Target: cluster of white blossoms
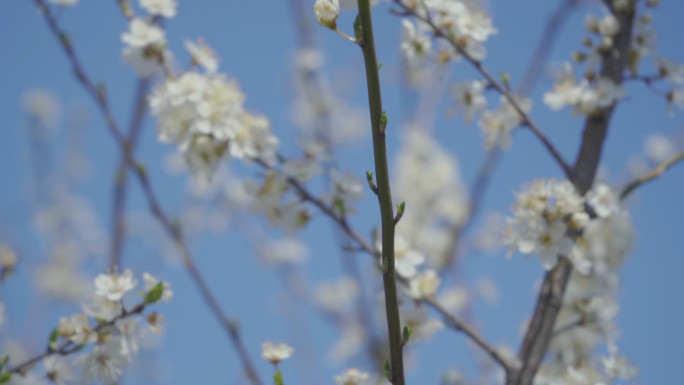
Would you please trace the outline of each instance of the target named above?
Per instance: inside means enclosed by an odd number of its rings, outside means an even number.
[[[457,160],[421,127],[409,126],[402,139],[402,146],[395,161],[396,174],[393,179],[393,192],[397,200],[406,202],[406,210],[397,227],[398,239],[404,238],[414,248],[427,257],[433,266],[441,266],[444,262],[452,236],[453,229],[463,224],[468,216],[469,206],[468,198],[462,181]]]
[[[603,77],[598,77],[591,80],[585,77],[581,81],[577,82],[574,76],[571,63],[565,63],[562,71],[557,79],[553,90],[544,94],[543,101],[553,110],[558,110],[568,106],[573,107],[576,113],[591,116],[613,106],[618,101],[627,95],[626,91],[623,86],[617,84],[609,78]]]
[[[486,54],[484,43],[493,35],[497,33],[489,14],[475,2],[456,0],[428,0],[420,2],[413,0],[406,0],[401,2],[414,11],[420,19],[431,20],[443,35],[451,38],[463,52],[475,60],[483,60]],[[439,54],[440,61],[446,61],[462,56],[452,47],[444,43]]]
[[[487,100],[484,94],[488,84],[482,80],[471,80],[452,85],[452,94],[455,104],[450,112],[460,115],[466,124],[471,124],[479,113],[478,125],[485,137],[485,145],[487,149],[508,149],[511,145],[511,131],[525,122],[525,118],[518,110],[527,115],[532,110],[532,101],[528,98],[517,95],[512,96],[516,106],[504,95],[500,95],[500,105],[495,109],[487,109]]]
[[[221,160],[226,156],[251,160],[257,159],[268,164],[274,164],[278,140],[272,133],[268,118],[250,113],[243,108],[245,98],[237,83],[221,75],[210,73],[192,72],[185,73],[174,79],[168,79],[154,90],[149,100],[151,113],[158,118],[158,136],[161,141],[176,143],[193,170],[204,175],[211,175]]]
[[[122,58],[127,64],[131,65],[139,77],[145,78],[156,74],[164,62],[168,62],[171,57],[170,53],[166,48],[166,40],[164,31],[161,27],[157,18],[172,18],[176,16],[177,0],[139,0],[140,6],[150,14],[146,18],[136,17],[130,20],[129,30],[121,35],[122,42],[126,44],[122,51]]]
[[[143,299],[136,305],[127,309],[124,299],[126,295],[137,287],[137,281],[129,269],[120,274],[116,272],[98,275],[95,280],[95,293],[90,303],[83,306],[83,312],[67,317],[62,317],[50,341],[50,349],[61,353],[47,357],[44,363],[48,377],[56,383],[65,383],[73,380],[74,370],[72,363],[64,358],[62,351],[67,352],[74,346],[91,346],[92,350],[74,359],[79,368],[84,381],[97,380],[105,384],[114,384],[139,350],[141,342],[148,331],[160,333],[162,324],[162,316],[155,312],[143,315],[144,310],[151,304],[172,299],[173,293],[169,284],[159,280],[147,273],[143,274],[144,286]],[[145,321],[147,328],[142,324],[141,319]]]
[[[297,196],[292,196],[290,186],[288,181],[288,177],[274,170],[268,170],[259,181],[255,180],[249,180],[244,183],[243,187],[246,193],[246,203],[253,211],[263,214],[269,221],[272,226],[282,229],[289,233],[293,232],[303,227],[310,220],[311,216],[308,209]]]
[[[486,110],[482,112],[479,120],[478,125],[485,136],[485,147],[488,149],[506,149],[510,148],[512,141],[511,132],[514,128],[518,127],[524,122],[524,118],[505,96],[500,97],[501,102],[498,108],[494,110]],[[526,114],[530,112],[532,108],[532,100],[515,95],[514,99],[518,107]]]
[[[613,344],[609,344],[609,355],[601,357],[600,363],[592,364],[585,362],[575,365],[571,365],[554,370],[550,370],[543,365],[535,380],[535,384],[544,385],[603,385],[617,383],[630,383],[638,373],[638,369],[631,364],[623,357],[618,355],[617,349]]]
[[[598,184],[583,197],[579,195],[572,184],[566,180],[552,180],[537,180],[529,184],[518,194],[512,209],[512,217],[508,218],[505,243],[509,245],[509,250],[529,254],[535,253],[539,255],[543,266],[547,269],[551,269],[561,256],[570,258],[578,271],[587,274],[594,265],[599,265],[601,254],[584,249],[591,246],[589,241],[603,221],[622,215],[627,215],[614,192],[604,184]],[[591,214],[586,210],[585,206],[589,206]]]
[[[425,1],[407,0],[401,0],[402,4],[412,10],[417,16],[417,21],[413,21],[406,19],[402,21],[403,30],[400,47],[411,77],[419,80],[425,73],[425,65],[433,52],[432,38],[435,34],[431,25],[423,20],[429,20],[440,30],[440,34],[447,37],[459,48],[457,49],[449,42],[441,39],[435,52],[435,59],[437,63],[443,63],[461,58],[461,52],[477,61],[483,60],[487,54],[484,44],[491,36],[497,33],[489,14],[475,2],[456,0],[429,0]]]

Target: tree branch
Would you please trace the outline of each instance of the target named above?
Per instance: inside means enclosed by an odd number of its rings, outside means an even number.
[[[506,385],[531,385],[547,350],[561,305],[565,291],[572,269],[572,264],[563,256],[554,268],[546,274],[537,301],[534,312],[518,354],[522,367],[507,377]],[[575,164],[569,177],[580,194],[584,195],[592,186],[601,157],[603,147],[614,108],[611,106],[587,118],[584,128],[582,141]],[[620,29],[614,40],[614,48],[603,57],[601,76],[608,78],[617,84],[621,84],[626,66],[632,35],[634,11],[623,12],[610,9],[619,21]]]
[[[680,161],[684,160],[684,151],[682,151],[660,164],[648,172],[638,178],[627,184],[620,194],[620,199],[623,200],[628,196],[636,189],[645,184],[661,176],[670,168],[674,166]]]
[[[401,326],[400,319],[396,281],[394,243],[395,232],[394,213],[390,187],[385,135],[386,123],[386,116],[383,122],[383,112],[379,75],[379,69],[376,54],[370,4],[370,0],[358,0],[359,15],[357,21],[361,24],[356,26],[359,45],[362,50],[365,64],[374,155],[375,171],[378,191],[377,195],[381,216],[382,258],[383,281],[390,353],[391,382],[395,385],[405,385],[404,375]]]
[[[452,38],[433,22],[428,11],[424,16],[419,14],[412,8],[406,5],[400,0],[394,0],[402,9],[406,13],[412,15],[417,19],[422,21],[430,26],[435,36],[443,39],[462,56],[486,79],[490,86],[502,95],[520,116],[522,120],[522,125],[529,128],[547,150],[552,157],[561,168],[566,176],[570,178],[572,171],[570,167],[559,152],[538,126],[526,112],[522,108],[508,88],[498,81],[482,63],[471,56]]]

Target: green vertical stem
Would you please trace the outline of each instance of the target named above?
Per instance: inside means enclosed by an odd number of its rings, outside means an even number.
[[[405,385],[401,339],[401,327],[397,294],[394,247],[395,228],[389,177],[384,123],[380,122],[383,112],[377,60],[375,48],[370,5],[369,0],[358,0],[359,15],[361,28],[360,35],[357,35],[358,43],[363,52],[366,72],[370,114],[372,129],[376,181],[378,190],[377,195],[379,202],[381,217],[383,280],[390,352],[391,381],[395,385]]]

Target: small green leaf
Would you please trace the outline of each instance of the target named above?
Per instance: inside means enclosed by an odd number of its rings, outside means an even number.
[[[383,63],[381,62],[379,63],[378,64],[377,71],[379,72],[383,66]]]
[[[397,213],[394,219],[394,224],[396,225],[400,221],[404,214],[405,208],[405,202],[401,202],[398,206],[397,204]]]
[[[9,361],[9,355],[6,354],[1,357],[3,358],[0,358],[0,370],[1,370],[6,366]]]
[[[4,384],[9,382],[11,380],[12,374],[13,373],[7,372],[2,372],[4,373],[0,373],[0,384]]]
[[[504,72],[500,72],[500,74],[499,75],[501,80],[507,88],[509,88],[510,80],[510,75]]]
[[[361,18],[359,14],[357,14],[353,26],[356,40],[361,44],[363,38],[362,33],[363,35],[363,30],[362,25]]]
[[[59,338],[60,334],[59,328],[55,328],[51,333],[49,338],[49,342],[48,346],[50,350],[55,350],[57,347],[57,342]]]
[[[385,360],[383,369],[385,377],[391,382],[392,382],[392,376],[390,364],[387,360]]]
[[[158,282],[153,289],[146,293],[145,298],[145,303],[150,304],[157,302],[161,299],[164,290],[164,286],[163,282]]]
[[[378,190],[373,179],[373,172],[369,170],[370,171],[366,171],[366,177],[369,188],[377,195]]]
[[[284,384],[282,376],[282,372],[279,370],[277,370],[274,376],[274,384],[277,385],[282,385]]]
[[[385,111],[383,111],[380,118],[380,132],[383,133],[384,133],[388,123],[388,119],[387,115]]]
[[[401,342],[402,346],[406,345],[409,341],[411,336],[413,333],[413,328],[407,325],[405,325],[402,331],[402,340]]]

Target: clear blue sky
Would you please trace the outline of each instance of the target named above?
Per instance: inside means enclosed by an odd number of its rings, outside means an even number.
[[[43,302],[28,287],[35,263],[44,257],[32,220],[34,207],[29,195],[32,171],[21,97],[28,88],[44,88],[54,93],[66,107],[84,103],[92,115],[85,134],[85,151],[93,167],[89,178],[74,188],[90,200],[103,227],[109,229],[113,174],[119,158],[115,146],[92,102],[73,78],[65,58],[32,1],[9,0],[0,14],[0,119],[0,182],[0,240],[18,244],[26,258],[13,278],[0,288],[0,299],[7,304],[8,323],[0,335],[0,340],[14,338],[25,342],[30,352],[40,352],[58,317],[76,311],[76,306]],[[642,369],[639,384],[678,384],[684,353],[684,303],[680,297],[684,290],[684,243],[681,238],[681,220],[684,216],[684,165],[639,192],[630,202],[637,231],[635,246],[623,270],[620,297],[620,348]],[[322,354],[338,337],[332,324],[287,292],[283,274],[261,265],[239,235],[230,229],[229,234],[201,236],[190,244],[199,265],[227,313],[240,319],[246,344],[263,378],[269,378],[273,370],[258,357],[262,340],[283,340],[296,347],[295,359],[283,365],[287,384],[333,384],[331,374],[342,372],[346,366],[331,364]],[[291,93],[287,80],[295,46],[295,25],[286,1],[180,1],[178,16],[166,24],[171,49],[182,57],[182,38],[204,37],[222,57],[221,70],[238,80],[248,98],[247,107],[268,115],[290,154],[295,133],[288,116]],[[139,272],[147,268],[172,281],[177,299],[158,308],[168,319],[168,331],[159,349],[153,352],[167,374],[160,379],[163,384],[215,383],[244,384],[233,350],[181,266],[164,264],[165,259],[137,243],[127,246],[124,263]],[[135,83],[133,71],[122,63],[120,36],[127,24],[113,1],[83,1],[76,7],[61,13],[59,22],[73,37],[73,43],[93,77],[106,84],[116,117],[126,122]],[[462,267],[469,283],[486,275],[499,284],[500,298],[498,306],[476,305],[478,325],[492,342],[519,346],[519,326],[531,312],[535,284],[543,274],[536,259],[504,258],[504,250],[494,256],[468,256]],[[621,105],[610,129],[603,165],[608,175],[619,180],[632,154],[643,153],[643,140],[654,131],[669,136],[682,135],[682,113],[668,118],[663,101],[642,86],[629,86],[630,97]],[[489,1],[499,34],[489,41],[487,64],[494,72],[510,72],[514,85],[520,80],[549,15],[559,1]],[[513,201],[512,191],[531,178],[560,176],[560,172],[530,133],[520,129],[484,200],[487,209],[505,211]],[[397,76],[399,21],[383,4],[376,9],[376,29],[380,61],[384,62],[382,82],[386,109],[392,122],[407,120],[416,97],[401,87]],[[472,364],[464,337],[446,329],[434,340],[413,350],[417,359],[407,378],[411,384],[437,384],[440,370],[449,366],[460,367]],[[162,162],[175,148],[156,142],[153,120],[148,119],[138,153],[150,171],[151,178],[169,212],[179,212],[186,177],[165,175]],[[353,79],[349,94],[353,105],[364,106],[363,67],[359,50],[323,28],[314,28],[314,37],[327,54],[328,73]],[[342,274],[331,225],[318,215],[301,235],[311,246],[310,257],[302,272],[310,283],[318,283]],[[438,113],[436,128],[438,139],[458,157],[465,180],[471,182],[483,155],[480,133]],[[566,111],[554,115],[540,102],[549,80],[545,80],[533,91],[535,119],[568,159],[575,157],[582,121]],[[660,53],[684,63],[681,43],[684,2],[664,1],[654,13]],[[597,13],[597,7],[588,5],[569,16],[552,53],[552,62],[565,60],[581,39],[581,24],[586,11]],[[367,141],[340,154],[340,165],[360,176],[373,164]],[[360,216],[353,221],[364,233],[378,222],[373,200],[367,194]],[[129,208],[140,211],[147,208],[134,182]],[[454,67],[450,78],[460,80],[474,74],[464,62]],[[65,135],[62,130],[53,146],[53,158],[58,159]],[[86,263],[93,274],[106,266],[105,260]],[[342,16],[341,27],[351,31],[352,13]],[[151,383],[143,378],[133,376],[123,384]],[[359,360],[349,363],[370,371],[365,361]],[[390,140],[392,156],[398,142]]]

